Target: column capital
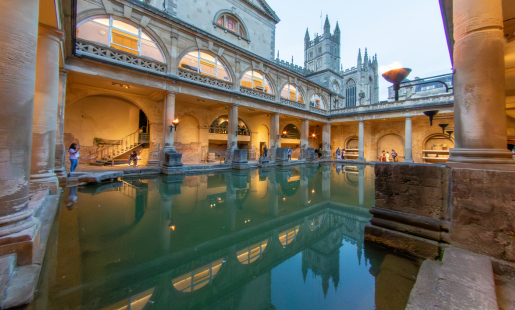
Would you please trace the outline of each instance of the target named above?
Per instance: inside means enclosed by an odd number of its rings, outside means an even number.
[[[59,74],[62,75],[67,76],[67,74],[71,71],[69,70],[64,68],[60,68],[59,70]]]
[[[168,96],[175,97],[178,92],[174,91],[166,91],[166,95]]]
[[[64,42],[65,36],[65,32],[56,28],[45,25],[40,23],[38,29],[38,36],[44,36],[57,42],[58,43]]]
[[[411,118],[415,115],[404,115],[403,117],[407,119],[410,118]]]

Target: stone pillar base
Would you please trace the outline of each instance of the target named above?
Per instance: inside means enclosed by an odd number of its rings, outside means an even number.
[[[165,151],[164,161],[163,166],[166,167],[181,167],[183,166],[182,161],[182,155],[181,153],[177,153],[174,149],[172,150],[173,149]]]
[[[359,157],[355,160],[358,162],[366,162],[366,159],[363,157]]]
[[[404,161],[402,162],[407,163],[414,163],[413,159],[404,159]]]
[[[227,164],[232,164],[234,155],[234,151],[238,149],[227,149],[225,153],[225,159],[224,163]]]
[[[67,173],[65,169],[63,168],[59,168],[61,169],[55,169],[54,171],[58,179],[60,185],[61,184],[66,184],[67,177]]]
[[[447,163],[483,164],[492,165],[515,165],[515,161],[513,158],[513,153],[506,149],[471,149],[455,148],[450,150],[450,155]]]
[[[59,181],[55,173],[51,172],[51,173],[40,174],[36,175],[30,175],[30,192],[33,193],[44,190],[50,190],[50,195],[54,195],[58,193],[59,185]]]

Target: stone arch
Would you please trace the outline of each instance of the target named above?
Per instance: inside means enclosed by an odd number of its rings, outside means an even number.
[[[359,145],[359,137],[356,135],[354,135],[349,137],[344,141],[344,145],[345,149],[358,149]],[[356,142],[352,141],[355,140],[356,140]],[[355,144],[357,145],[354,145]],[[357,147],[354,147],[355,146]]]
[[[248,266],[257,261],[261,259],[262,260],[264,255],[266,255],[271,247],[272,238],[268,237],[257,242],[247,242],[248,246],[238,248],[236,254],[236,261],[239,261],[240,264]]]
[[[241,36],[247,40],[250,40],[250,34],[249,29],[242,18],[237,14],[231,10],[223,9],[221,10],[219,10],[215,15],[213,21],[213,25],[216,25],[216,27],[221,27],[217,24],[218,18],[219,20],[220,15],[225,14],[231,15],[240,22],[243,26],[244,27],[246,36],[245,37]],[[222,28],[226,28],[224,27],[222,26]]]
[[[398,154],[399,158],[404,158],[405,154],[404,143],[404,139],[400,135],[393,133],[387,133],[380,137],[377,141],[377,159],[379,159],[381,155],[382,150],[390,153],[393,148],[397,154]]]
[[[236,78],[236,74],[233,67],[232,68],[231,64],[223,55],[221,56],[208,49],[200,48],[199,49],[197,45],[193,45],[191,46],[186,48],[182,50],[180,54],[178,55],[176,63],[177,67],[178,67],[180,63],[184,56],[190,52],[199,50],[206,53],[219,58],[224,65],[227,70],[228,73],[231,78],[231,82],[234,86],[236,84],[238,79]]]
[[[136,27],[141,27],[148,36],[153,39],[156,44],[160,50],[162,54],[164,61],[168,66],[171,62],[171,58],[170,53],[166,45],[158,34],[151,28],[148,25],[144,27],[140,24],[140,21],[132,17],[130,19],[126,17],[122,14],[115,12],[112,14],[106,14],[105,10],[101,9],[92,9],[80,13],[77,17],[77,21],[76,28],[81,24],[87,19],[97,17],[108,17],[112,16],[119,20],[126,22]]]
[[[184,144],[189,144],[193,142],[199,142],[200,124],[196,117],[189,115],[184,115],[179,118],[180,123],[175,134],[175,141]]]
[[[423,141],[422,146],[422,150],[449,150],[454,147],[454,138],[450,138],[448,135],[441,133],[434,133],[436,134],[431,134],[426,137]],[[448,155],[438,155],[438,157],[448,158]],[[423,159],[423,162],[427,162],[426,159]],[[429,156],[434,156],[433,154]],[[424,154],[421,156],[424,157]]]
[[[240,86],[244,75],[249,71],[252,70],[256,71],[265,76],[267,80],[271,87],[272,91],[272,95],[276,96],[279,92],[277,88],[277,86],[272,77],[270,74],[266,73],[261,70],[257,69],[253,69],[253,67],[252,66],[248,66],[244,70],[240,71],[242,72],[238,80],[238,87]]]
[[[300,129],[298,128],[301,127],[297,124],[290,122],[282,126],[280,133],[281,137],[283,135],[284,131],[288,131],[286,132],[290,133],[290,131],[293,131],[295,136],[299,136],[297,137],[293,137],[290,139],[300,139],[301,133]]]

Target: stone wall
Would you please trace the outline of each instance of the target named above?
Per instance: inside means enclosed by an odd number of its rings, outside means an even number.
[[[372,241],[426,258],[436,258],[446,243],[500,259],[515,263],[515,193],[513,183],[515,171],[506,171],[460,168],[450,168],[440,165],[416,164],[379,164],[375,165],[376,183],[376,204],[370,211],[374,216],[366,227],[365,238]]]

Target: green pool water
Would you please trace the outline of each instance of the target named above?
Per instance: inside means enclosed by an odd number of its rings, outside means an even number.
[[[419,262],[364,242],[364,228],[371,216],[367,211],[374,203],[374,167],[326,164],[294,167],[281,167],[200,175],[129,177],[101,185],[66,188],[63,192],[61,208],[53,226],[41,277],[35,300],[27,309],[321,309],[404,309],[419,268]]]

